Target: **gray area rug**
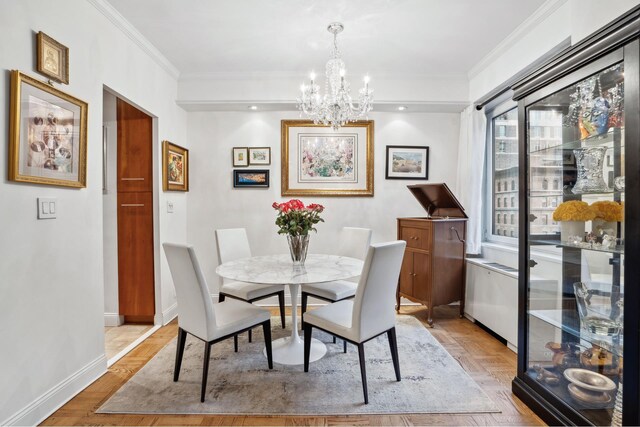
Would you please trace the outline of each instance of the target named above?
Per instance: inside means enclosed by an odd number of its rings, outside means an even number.
[[[310,415],[386,414],[391,413],[466,413],[499,412],[496,406],[418,320],[409,316],[397,316],[397,335],[402,381],[396,382],[386,334],[366,343],[365,348],[369,395],[369,405],[364,405],[363,400],[357,349],[349,344],[347,354],[342,353],[342,342],[331,344],[331,337],[314,329],[313,336],[327,343],[328,351],[322,359],[311,363],[309,373],[304,373],[302,365],[287,366],[274,363],[274,370],[269,370],[262,352],[264,344],[262,332],[255,329],[253,343],[247,343],[247,333],[240,338],[239,353],[233,353],[233,338],[213,345],[205,403],[199,402],[204,344],[193,337],[188,336],[179,382],[173,383],[176,339],[166,346],[107,401],[97,412],[105,413],[187,414]],[[272,318],[273,339],[284,336],[291,332],[281,329],[279,319]]]

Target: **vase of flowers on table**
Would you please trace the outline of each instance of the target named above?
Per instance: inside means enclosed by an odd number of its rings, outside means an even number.
[[[278,234],[286,234],[291,256],[294,265],[304,265],[306,258],[310,231],[317,232],[315,225],[320,222],[325,222],[320,216],[324,209],[322,205],[313,203],[306,206],[299,199],[292,199],[287,202],[281,203],[274,202],[272,206],[278,213],[275,223],[279,228]]]
[[[595,219],[595,214],[587,202],[576,200],[572,200],[560,204],[555,210],[553,214],[553,220],[561,223],[561,241],[577,244],[583,241],[585,233],[585,222]]]

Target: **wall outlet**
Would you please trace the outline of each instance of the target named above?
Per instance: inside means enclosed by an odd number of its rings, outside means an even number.
[[[44,198],[40,197],[42,198],[37,198],[37,215],[38,219],[55,219],[57,216],[57,198]]]
[[[167,213],[173,213],[174,211],[174,206],[172,201],[167,201]]]

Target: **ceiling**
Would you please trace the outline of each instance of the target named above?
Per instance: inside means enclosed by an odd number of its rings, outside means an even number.
[[[465,74],[539,7],[545,0],[223,0],[107,0],[136,28],[185,76],[206,74],[235,75],[271,74],[278,75],[305,75],[313,69],[320,74],[330,54],[332,36],[325,29],[333,21],[343,22],[346,30],[337,37],[349,74],[370,73],[373,79],[378,76]]]

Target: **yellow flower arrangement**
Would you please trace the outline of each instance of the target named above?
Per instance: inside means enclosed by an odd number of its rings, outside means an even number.
[[[575,200],[563,202],[556,208],[553,214],[553,221],[589,221],[594,219],[596,215],[593,209],[586,202]]]
[[[592,203],[590,207],[594,211],[596,219],[600,219],[607,222],[618,222],[623,221],[624,211],[623,207],[620,203],[612,201],[598,201],[593,203]]]

